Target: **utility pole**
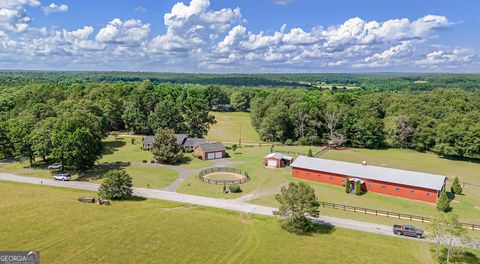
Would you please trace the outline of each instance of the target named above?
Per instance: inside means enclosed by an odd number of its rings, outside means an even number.
[[[239,147],[241,147],[241,124],[240,126],[240,132],[239,143]]]

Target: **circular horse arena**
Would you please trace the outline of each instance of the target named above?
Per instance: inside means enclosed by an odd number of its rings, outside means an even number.
[[[250,179],[247,173],[242,171],[238,169],[230,168],[219,167],[217,168],[212,168],[204,170],[199,174],[199,179],[206,183],[213,184],[227,185],[236,184],[241,184],[246,182]]]

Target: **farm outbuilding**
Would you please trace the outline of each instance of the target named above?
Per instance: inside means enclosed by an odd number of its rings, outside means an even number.
[[[217,142],[213,142],[211,143],[207,143],[201,144],[199,145],[194,148],[194,153],[195,153],[200,156],[203,160],[209,160],[225,158],[226,154],[226,149],[223,143]]]
[[[264,159],[264,164],[265,166],[275,168],[289,166],[291,163],[293,159],[293,157],[285,155],[281,153],[269,153]]]
[[[330,160],[303,156],[299,156],[290,166],[292,167],[292,177],[342,186],[344,186],[347,178],[351,181],[356,181],[360,180],[362,184],[362,189],[373,192],[417,200],[435,203],[440,193],[445,188],[446,176],[440,175],[410,171],[369,165],[365,162],[360,164]]]

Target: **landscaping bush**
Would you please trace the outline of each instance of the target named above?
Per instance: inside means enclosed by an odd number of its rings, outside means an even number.
[[[242,192],[242,191],[239,185],[235,184],[231,185],[228,188],[231,193],[238,193]]]
[[[350,193],[350,180],[347,178],[345,181],[345,189],[346,193]]]
[[[360,195],[363,194],[362,185],[361,187],[361,182],[357,180],[356,182],[355,180],[355,189],[356,195]]]
[[[309,157],[313,157],[313,153],[311,149],[309,149],[308,152],[307,156]]]
[[[451,187],[451,192],[455,194],[462,194],[463,190],[459,182],[459,181],[458,177],[455,177]]]
[[[99,196],[106,199],[119,200],[126,200],[132,197],[133,189],[132,179],[125,171],[121,170],[115,170],[107,173],[106,178],[100,186],[98,190]]]
[[[440,212],[447,212],[451,210],[450,204],[450,200],[449,200],[446,192],[444,191],[442,191],[437,201],[436,206],[437,210]]]

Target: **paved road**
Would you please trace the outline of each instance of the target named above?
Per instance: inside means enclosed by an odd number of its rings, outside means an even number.
[[[134,195],[157,199],[165,200],[211,207],[219,208],[241,212],[269,216],[273,216],[273,212],[276,208],[257,205],[235,200],[211,198],[207,197],[184,194],[161,190],[141,188],[134,188]],[[93,191],[98,191],[99,184],[86,182],[72,181],[65,182],[42,178],[28,177],[5,173],[0,173],[0,180],[34,184],[41,184],[51,186],[55,186]],[[332,217],[322,216],[315,221],[324,223],[328,223],[338,227],[380,234],[393,236],[390,226],[376,224],[346,219]]]
[[[150,198],[177,202],[217,208],[267,216],[273,216],[273,212],[276,208],[257,205],[252,204],[236,200],[221,199],[192,195],[178,193],[169,191],[143,188],[134,188],[134,195]],[[318,223],[329,224],[338,227],[347,229],[367,232],[381,235],[394,236],[391,226],[354,220],[325,216],[321,216],[313,221]],[[22,176],[6,173],[0,173],[0,181],[8,181],[44,185],[78,189],[93,191],[98,191],[99,184],[86,182],[72,181],[65,182],[48,179]],[[398,237],[408,239],[416,239],[400,236]]]

